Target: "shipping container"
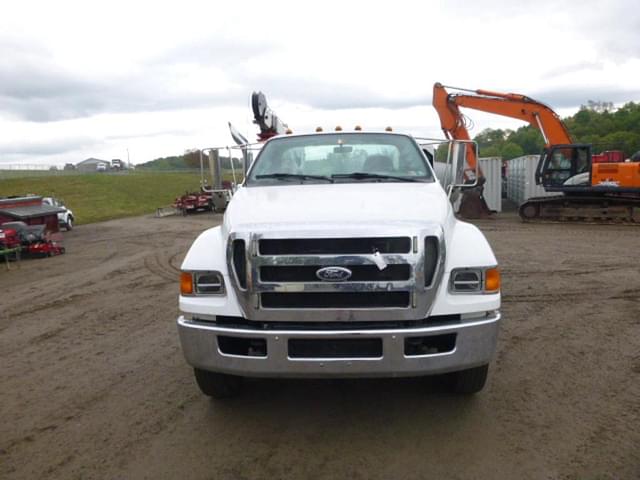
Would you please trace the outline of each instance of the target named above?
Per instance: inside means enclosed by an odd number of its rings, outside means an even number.
[[[499,157],[487,157],[485,158],[480,158],[480,167],[485,177],[485,181],[483,195],[490,210],[498,212],[502,212],[502,159]],[[447,175],[448,166],[444,163],[438,162],[434,162],[434,169],[437,177],[441,182]]]
[[[508,161],[506,170],[507,184],[507,198],[519,205],[523,203],[528,199],[532,197],[551,196],[558,195],[558,193],[550,192],[546,192],[541,185],[536,185],[535,178],[535,174],[539,159],[539,155],[526,155]]]
[[[486,180],[483,191],[483,195],[490,210],[498,212],[502,211],[502,157],[487,157],[485,158],[480,158],[480,167]]]

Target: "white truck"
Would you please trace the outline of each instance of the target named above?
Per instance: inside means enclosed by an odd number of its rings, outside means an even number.
[[[72,230],[75,222],[75,218],[73,213],[70,209],[66,207],[62,201],[53,197],[44,197],[42,201],[43,204],[51,206],[58,207],[62,209],[58,214],[58,220],[59,226],[64,227],[68,231]]]
[[[446,374],[453,392],[469,394],[482,390],[497,340],[500,317],[500,277],[495,256],[481,230],[456,218],[449,196],[463,185],[460,174],[450,180],[436,179],[430,154],[411,136],[388,132],[338,132],[303,135],[279,135],[267,141],[248,170],[245,181],[233,195],[221,225],[204,231],[194,242],[183,261],[177,325],[183,352],[203,393],[217,398],[239,394],[244,377],[386,377]],[[464,143],[450,142],[448,172],[462,172],[455,159],[464,159]]]

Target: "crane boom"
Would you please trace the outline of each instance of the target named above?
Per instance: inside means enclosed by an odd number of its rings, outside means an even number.
[[[260,129],[258,136],[258,141],[264,141],[274,136],[286,133],[288,127],[275,113],[267,104],[266,96],[261,92],[253,92],[251,99],[253,114],[254,112],[254,123],[257,124]]]

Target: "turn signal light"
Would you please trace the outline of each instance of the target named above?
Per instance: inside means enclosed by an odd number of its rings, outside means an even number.
[[[191,295],[194,293],[193,278],[192,274],[189,272],[181,272],[180,279],[180,291],[182,295]]]
[[[499,291],[501,283],[500,273],[498,268],[493,268],[485,271],[485,292],[489,292],[494,293]]]

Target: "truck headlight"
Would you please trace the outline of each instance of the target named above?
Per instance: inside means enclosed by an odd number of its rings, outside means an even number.
[[[480,294],[485,293],[489,294],[499,292],[500,288],[500,273],[497,267],[491,267],[487,268],[458,268],[453,270],[450,276],[449,289],[451,293],[460,294]]]
[[[181,295],[225,295],[225,290],[224,280],[221,273],[216,271],[183,271],[181,274],[180,285]]]

